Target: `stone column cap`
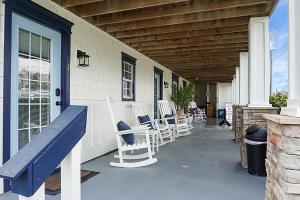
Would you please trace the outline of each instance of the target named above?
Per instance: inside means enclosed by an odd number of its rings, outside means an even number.
[[[268,120],[272,121],[279,124],[296,125],[300,125],[300,118],[294,117],[292,117],[280,115],[268,114],[266,114],[262,116]]]

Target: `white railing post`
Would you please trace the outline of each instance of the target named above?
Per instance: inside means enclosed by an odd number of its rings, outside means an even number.
[[[33,196],[29,197],[25,197],[21,195],[19,195],[19,200],[45,200],[45,184],[43,184],[35,193]]]
[[[81,142],[79,141],[69,154],[64,159],[61,164],[61,200],[81,200]]]

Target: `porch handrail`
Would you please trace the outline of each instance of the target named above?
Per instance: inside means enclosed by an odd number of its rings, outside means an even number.
[[[27,144],[0,168],[0,177],[11,181],[11,188],[12,192],[27,197],[34,195],[37,190],[41,187],[46,180],[56,168],[72,150],[84,135],[86,131],[87,107],[85,106],[70,106],[65,110],[59,116],[37,135],[36,138]]]

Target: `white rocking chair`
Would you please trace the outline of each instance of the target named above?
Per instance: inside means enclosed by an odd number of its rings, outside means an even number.
[[[170,129],[172,130],[175,137],[185,136],[190,134],[188,122],[188,120],[186,117],[182,118],[181,117],[179,118],[177,117],[176,112],[176,110],[174,114],[172,106],[169,101],[165,100],[159,100],[158,102],[161,115],[162,118],[166,120],[173,120],[176,122],[173,124],[171,124],[168,122]],[[171,115],[174,117],[166,117],[166,115]]]
[[[158,137],[157,136],[156,147],[158,152],[158,146],[161,146],[169,142],[170,142],[174,141],[173,136],[168,124],[167,120],[163,119],[155,119],[157,120],[152,120],[148,122],[143,122],[145,123],[140,125],[148,124],[150,122],[153,128],[149,133],[154,132],[156,133]],[[132,108],[134,112],[136,118],[138,122],[139,123],[140,123],[138,119],[139,116],[144,116],[148,114],[146,113],[143,105],[141,104],[132,104]]]
[[[188,108],[191,109],[195,109],[192,114],[195,120],[195,122],[200,122],[201,124],[205,124],[206,122],[206,118],[207,118],[206,116],[205,109],[202,109],[198,108],[196,102],[191,102],[188,104]]]
[[[113,156],[121,161],[119,163],[111,162],[110,164],[111,166],[129,168],[142,167],[147,166],[153,164],[157,162],[157,158],[153,158],[154,152],[152,152],[151,147],[149,133],[149,128],[146,126],[140,126],[132,128],[131,130],[119,131],[117,127],[117,121],[116,121],[112,106],[113,103],[111,98],[107,96],[107,102],[108,108],[110,113],[113,126],[117,139],[118,151],[118,155]],[[135,143],[131,145],[126,143],[123,139],[121,135],[131,134],[132,132],[135,136]],[[142,149],[146,149],[147,153],[137,154],[133,154],[135,150],[140,150]],[[130,160],[133,162],[127,162],[123,160]],[[143,160],[141,161],[135,161],[137,160]],[[132,153],[128,155],[127,153]]]

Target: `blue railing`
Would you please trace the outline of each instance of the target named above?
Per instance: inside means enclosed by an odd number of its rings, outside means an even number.
[[[50,123],[48,127],[42,130],[40,134],[32,141],[26,145],[0,168],[0,177],[10,180],[12,192],[24,196],[29,197],[33,195],[74,147],[84,135],[86,130],[87,107],[83,106],[69,106],[66,110],[57,117],[54,121]]]

